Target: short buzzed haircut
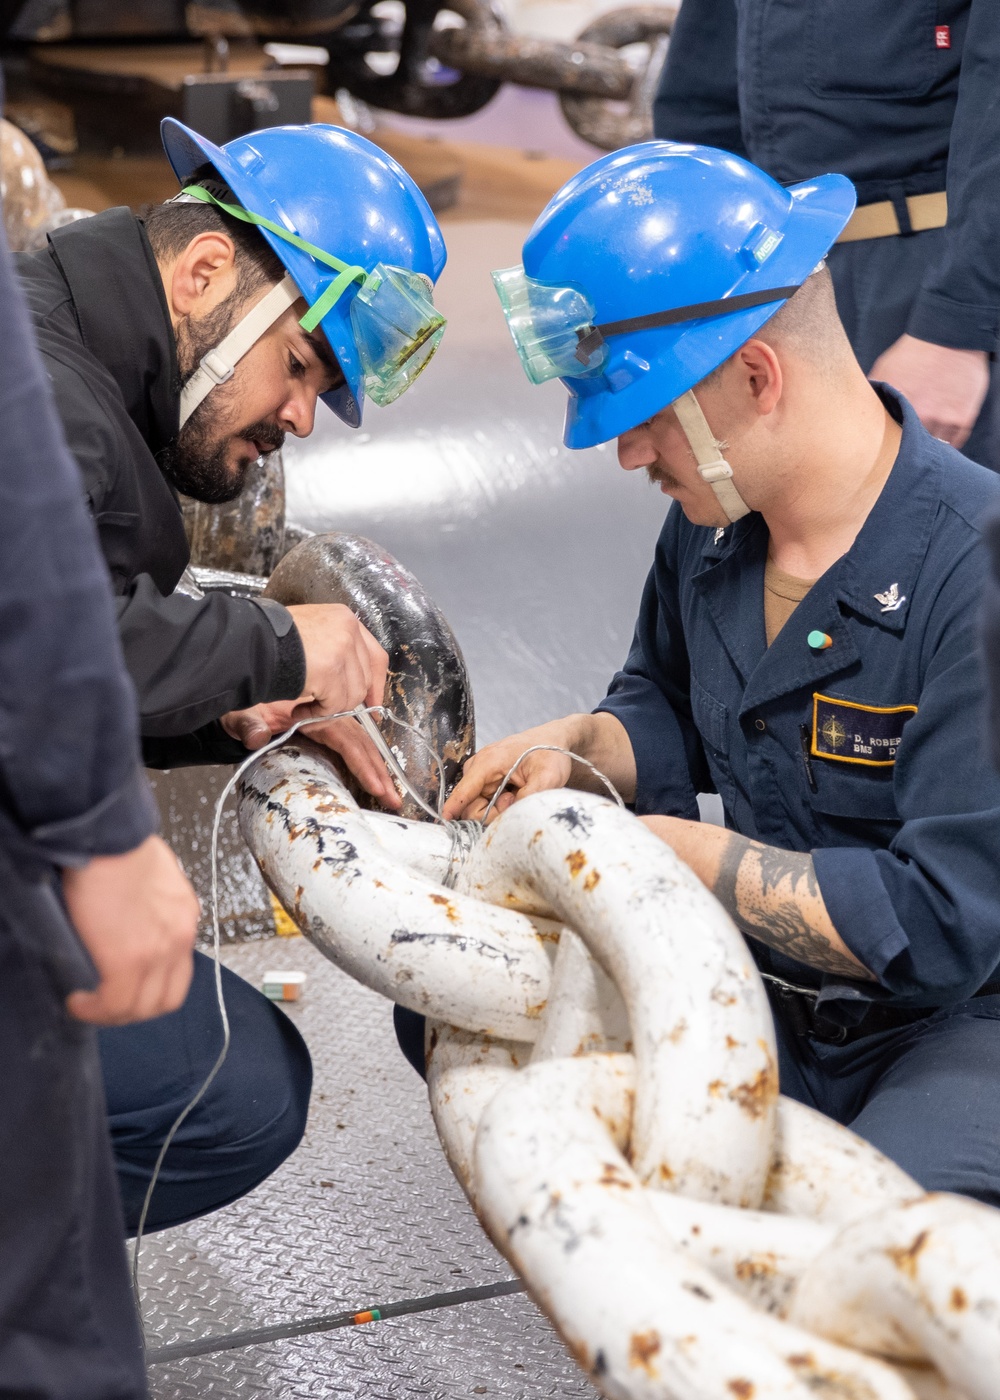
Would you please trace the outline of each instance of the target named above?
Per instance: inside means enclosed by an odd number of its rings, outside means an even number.
[[[839,372],[845,363],[855,358],[837,309],[831,274],[824,261],[751,339],[761,340],[776,349],[785,349],[814,366],[834,373]],[[703,378],[701,385],[707,385],[718,379],[739,350]]]
[[[756,334],[755,338],[775,347],[786,347],[798,356],[817,365],[833,363],[839,365],[845,355],[853,359],[854,354],[839,316],[831,274],[824,261],[806,280],[794,294]]]

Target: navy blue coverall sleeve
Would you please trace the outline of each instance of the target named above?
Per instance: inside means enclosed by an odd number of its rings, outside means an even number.
[[[996,243],[1000,214],[1000,6],[995,0],[971,0],[963,49],[957,104],[951,131],[947,172],[948,218],[943,256],[928,272],[908,324],[909,333],[919,338],[947,346],[996,352],[1000,327],[1000,265]]]
[[[0,713],[0,807],[8,828],[0,843],[29,847],[54,865],[82,864],[93,855],[120,853],[135,847],[157,828],[155,809],[141,766],[134,693],[120,654],[111,589],[92,523],[85,508],[78,471],[67,449],[5,241],[0,237],[0,323],[4,328],[4,353],[0,358]]]
[[[637,771],[634,807],[637,814],[666,814],[696,820],[699,815],[696,793],[714,790],[690,708],[690,669],[679,611],[670,602],[676,599],[676,561],[673,547],[677,534],[669,527],[680,510],[673,506],[658,540],[654,564],[647,578],[633,641],[624,668],[613,677],[607,696],[595,712],[612,713],[628,732]]]
[[[0,222],[0,322],[5,336],[0,364],[0,686],[0,971],[0,1221],[0,1395],[103,1396],[143,1400],[147,1393],[142,1342],[122,1243],[124,1223],[114,1177],[95,1031],[68,1016],[63,999],[69,991],[93,984],[93,970],[59,903],[56,868],[135,848],[156,828],[155,809],[141,769],[135,700],[119,649],[109,579],[83,499],[79,474],[66,446]]]

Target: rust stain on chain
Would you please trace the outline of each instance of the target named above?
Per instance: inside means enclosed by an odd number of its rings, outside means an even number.
[[[929,1236],[928,1231],[924,1230],[919,1233],[908,1247],[890,1247],[885,1251],[898,1270],[912,1280],[916,1279],[919,1257],[928,1241]]]
[[[644,1332],[635,1333],[630,1337],[629,1365],[634,1368],[642,1368],[652,1380],[658,1376],[653,1360],[662,1349],[662,1342],[659,1334],[654,1328]]]

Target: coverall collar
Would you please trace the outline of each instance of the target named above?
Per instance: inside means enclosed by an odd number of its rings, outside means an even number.
[[[126,207],[115,208],[57,230],[49,236],[53,253],[68,285],[84,345],[112,375],[121,390],[128,413],[155,456],[176,437],[178,429],[180,378],[176,355],[176,343],[158,267],[142,223]]]
[[[741,714],[800,687],[820,683],[858,663],[859,653],[844,619],[848,609],[885,630],[901,633],[905,629],[909,603],[917,584],[940,501],[940,466],[918,450],[919,438],[926,432],[907,402],[885,385],[875,385],[883,403],[903,429],[897,459],[880,494],[849,551],[828,570],[797,608],[769,649],[766,642],[763,613],[763,582],[769,537],[763,518],[756,513],[722,531],[706,530],[705,569],[693,579],[711,612],[723,643],[745,684]],[[804,639],[814,630],[830,635],[833,645],[822,651],[812,651]]]

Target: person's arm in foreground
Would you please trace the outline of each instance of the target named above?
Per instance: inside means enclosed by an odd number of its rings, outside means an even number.
[[[0,230],[0,322],[7,333],[0,372],[0,636],[0,841],[26,887],[43,892],[60,870],[65,906],[100,977],[96,990],[69,996],[69,1010],[82,1019],[111,1024],[161,1014],[180,1006],[189,984],[198,911],[196,899],[171,850],[155,835],[156,812],[141,768],[134,697],[118,645],[110,583],[84,503],[81,479],[66,446],[5,241]]]
[[[889,382],[909,399],[925,426],[934,435],[961,449],[975,424],[989,386],[989,356],[996,351],[1000,322],[1000,277],[996,255],[996,229],[1000,208],[1000,107],[996,79],[1000,58],[1000,8],[994,0],[972,0],[963,52],[957,106],[950,136],[947,183],[948,217],[942,255],[928,273],[910,316],[908,331],[876,360],[869,377]]]

